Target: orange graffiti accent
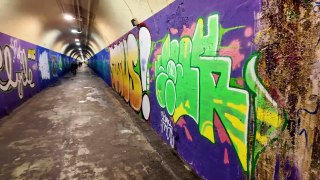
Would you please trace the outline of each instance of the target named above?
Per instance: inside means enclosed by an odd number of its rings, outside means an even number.
[[[112,88],[124,98],[126,102],[129,102],[130,106],[136,111],[140,111],[141,107],[142,99],[142,87],[140,78],[139,74],[135,71],[135,67],[138,66],[139,55],[139,51],[136,39],[132,34],[128,34],[127,40],[124,40],[117,45],[112,48],[110,48],[110,52],[111,58],[110,57],[111,70]]]
[[[130,82],[128,66],[127,63],[129,62],[125,61],[124,62],[122,65],[122,78],[121,78],[123,81],[123,90],[121,96],[126,100],[124,101],[129,102],[130,86],[129,87]],[[126,56],[129,54],[125,52]],[[125,46],[127,46],[125,40]],[[128,59],[129,59],[128,57],[125,58]]]

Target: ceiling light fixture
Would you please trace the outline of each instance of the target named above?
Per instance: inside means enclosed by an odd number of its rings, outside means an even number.
[[[76,29],[71,29],[71,32],[76,34],[80,34],[82,32],[80,32]]]
[[[81,41],[77,38],[74,40],[77,42]]]
[[[77,42],[76,45],[80,46],[80,44],[81,43]]]
[[[75,19],[71,14],[64,14],[64,19],[68,21],[71,21]]]

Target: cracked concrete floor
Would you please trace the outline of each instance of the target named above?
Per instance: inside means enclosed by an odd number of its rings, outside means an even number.
[[[162,141],[144,121],[140,120],[136,114],[99,78],[87,67],[81,67],[76,77],[68,74],[53,86],[48,88],[36,95],[13,112],[8,116],[0,120],[0,179],[130,179],[194,179],[198,178]]]

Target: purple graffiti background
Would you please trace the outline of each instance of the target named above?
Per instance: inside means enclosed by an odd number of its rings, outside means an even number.
[[[24,94],[22,99],[20,99],[18,93],[18,89],[16,88],[5,92],[1,91],[0,94],[0,117],[6,115],[15,108],[24,102],[38,92],[39,92],[39,83],[38,68],[36,60],[31,60],[27,59],[27,69],[32,69],[33,81],[36,86],[32,88],[28,85],[25,87],[23,87],[23,92]],[[22,67],[21,59],[19,52],[23,50],[25,51],[27,58],[28,56],[28,50],[31,49],[36,50],[36,46],[32,44],[1,33],[0,34],[0,45],[3,51],[5,46],[11,46],[11,52],[13,59],[12,69],[12,73],[13,81],[17,80],[16,79],[16,72],[22,72]],[[8,78],[4,69],[0,73],[0,77],[2,81],[7,81]]]

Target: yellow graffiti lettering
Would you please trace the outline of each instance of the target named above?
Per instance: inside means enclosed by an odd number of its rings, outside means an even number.
[[[189,101],[188,99],[185,104],[185,108],[186,107],[190,109],[190,106]]]
[[[283,120],[280,117],[276,112],[272,112],[265,109],[263,109],[259,107],[258,109],[257,107],[257,119],[259,119],[259,120],[264,122],[274,127],[279,127],[282,123]]]
[[[139,57],[138,50],[138,46],[135,38],[131,33],[129,36],[128,34],[128,38],[127,42],[128,44],[127,55],[128,53],[127,58],[129,73],[130,78],[129,87],[130,104],[133,109],[137,111],[139,111],[141,107],[142,97],[142,87],[139,74],[138,73],[134,71],[134,69],[137,65],[138,61],[138,55]]]
[[[230,114],[226,113],[224,113],[224,116],[231,122],[232,126],[239,130],[239,131],[244,132],[245,132],[245,127],[246,129],[245,125],[241,122],[241,120],[234,116]]]
[[[234,146],[238,153],[238,157],[239,157],[241,163],[244,170],[247,171],[247,148],[245,144],[237,137],[230,132],[232,131],[227,131],[231,140],[232,140]]]
[[[223,101],[219,99],[213,99],[213,102],[216,104],[223,104]]]
[[[185,108],[184,108],[182,103],[175,109],[175,113],[173,115],[173,119],[175,123],[176,123],[181,116],[187,114],[187,112]]]
[[[256,138],[257,140],[260,144],[265,145],[266,144],[268,140],[267,141],[267,137],[261,135],[260,132],[257,131],[256,134]]]
[[[243,114],[246,115],[246,114],[248,110],[248,106],[243,104],[238,105],[231,103],[228,102],[227,105],[229,107],[237,110]]]
[[[130,87],[129,82],[130,84],[129,78],[128,61],[125,61],[128,59],[129,59],[127,51],[129,50],[124,49],[125,51],[124,53],[126,54],[126,60],[124,60],[122,64],[122,78],[121,78],[123,81],[122,92],[121,96],[122,95],[126,102],[129,102]],[[124,41],[124,47],[127,47],[126,41]]]
[[[209,139],[212,143],[215,143],[214,134],[213,125],[212,121],[208,121],[210,120],[206,121],[205,121],[202,126],[200,133],[205,137]]]

